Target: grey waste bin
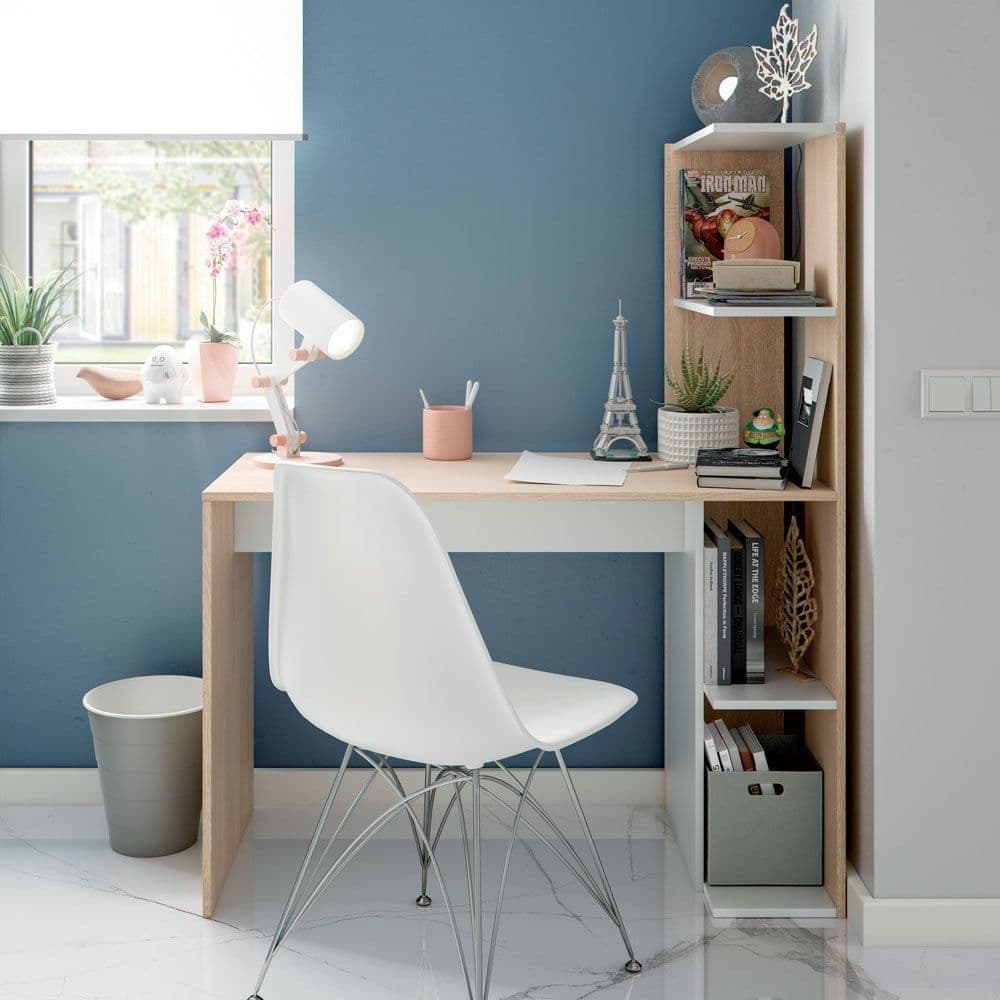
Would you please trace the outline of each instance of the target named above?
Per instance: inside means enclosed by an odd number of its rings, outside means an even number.
[[[202,678],[182,676],[146,676],[120,680],[96,687],[84,696],[83,703],[89,714],[112,850],[135,858],[162,856],[185,850],[196,842],[201,808],[202,716]]]

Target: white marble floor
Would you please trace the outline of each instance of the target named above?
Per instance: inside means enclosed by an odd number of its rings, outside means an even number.
[[[648,811],[607,810],[596,820],[608,869],[645,971],[635,978],[620,971],[625,955],[614,927],[599,914],[587,894],[530,841],[515,851],[500,938],[493,996],[507,1000],[701,1000],[932,1000],[1000,1000],[1000,949],[864,949],[849,939],[843,922],[713,921],[706,918],[661,815]],[[99,808],[0,808],[0,999],[44,1000],[244,1000],[250,990],[286,892],[302,854],[301,817],[258,815],[241,851],[214,921],[201,920],[198,849],[158,861],[121,858],[108,849]],[[460,1000],[464,996],[455,947],[442,906],[423,912],[414,907],[416,855],[404,829],[372,843],[332,891],[320,899],[275,960],[262,994],[269,1000],[332,997],[354,1000]],[[443,843],[444,871],[458,873],[460,842]],[[492,838],[485,847],[487,872],[498,870],[504,845]]]

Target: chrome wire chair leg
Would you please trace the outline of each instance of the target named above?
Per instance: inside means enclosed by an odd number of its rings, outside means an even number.
[[[410,803],[415,798],[428,795],[432,791],[448,785],[455,785],[457,791],[470,779],[466,773],[453,776],[449,773],[440,775],[430,786],[408,796],[401,796],[400,804],[406,811],[418,831],[423,847],[428,851],[430,864],[434,871],[449,918],[470,1000],[482,1000],[479,992],[474,992],[465,952],[459,932],[453,905],[429,838],[425,834],[423,828],[416,820],[416,816]],[[358,749],[357,753],[370,764],[394,787],[392,780],[364,751]],[[480,984],[477,980],[477,991]]]
[[[472,825],[473,829],[472,844],[472,912],[473,950],[476,996],[476,1000],[483,1000],[484,968],[483,955],[482,835],[481,822],[482,802],[480,770],[475,768],[472,772]]]
[[[509,778],[507,782],[497,778],[486,779],[492,781],[518,796],[525,795],[527,803],[545,824],[567,853],[562,855],[552,841],[527,820],[523,820],[522,824],[549,848],[552,852],[583,885],[591,894],[600,907],[614,920],[613,914],[605,901],[600,887],[575,848],[555,821],[541,805],[537,799],[525,790],[524,785],[502,764],[498,763],[498,767]],[[510,804],[501,799],[508,811],[514,811]]]
[[[492,928],[490,945],[486,965],[483,989],[484,1000],[489,997],[489,992],[503,901],[513,848],[517,837],[524,807],[532,781],[543,756],[541,750],[536,756],[525,782],[524,791],[519,800],[512,825],[500,879],[495,913]]]
[[[427,892],[430,861],[430,850],[421,848],[421,882],[420,893],[415,901],[418,907],[426,908],[431,906],[432,900]],[[435,791],[432,789],[424,796],[423,825],[425,840],[430,844],[432,832],[432,821]],[[428,764],[424,769],[424,783],[425,789],[431,789],[432,781],[432,766]]]
[[[614,914],[613,918],[619,930],[629,958],[624,968],[626,972],[634,974],[641,972],[643,966],[637,960],[601,857],[571,777],[561,752],[556,749],[555,754],[566,786],[593,858],[597,871],[602,882],[608,903]]]
[[[422,865],[424,861],[424,853],[421,838],[418,832],[419,823],[411,811],[408,815],[408,821],[411,829],[412,837],[419,863]],[[395,769],[386,757],[382,757],[381,769],[391,780],[401,798],[406,797],[406,791]],[[428,788],[429,783],[425,782],[424,788]]]
[[[285,917],[283,929],[275,935],[254,992],[248,1000],[262,1000],[259,992],[273,954],[295,928],[306,912],[318,898],[346,868],[363,847],[391,820],[404,810],[410,818],[416,819],[410,802],[428,793],[424,788],[409,795],[403,796],[367,826],[340,854],[326,873],[316,881],[306,899],[295,904]],[[466,959],[450,899],[435,857],[432,852],[430,862],[440,885],[454,936],[470,1000],[474,1000]],[[396,790],[396,785],[384,769],[384,759],[377,763],[364,751],[354,748],[354,752],[372,766],[376,776],[381,776]],[[435,787],[458,786],[468,781],[467,775],[436,780]],[[346,815],[338,827],[338,834],[346,819]],[[423,829],[418,825],[419,835],[423,838]]]
[[[354,750],[353,746],[347,745],[341,763],[321,812],[314,831],[279,919],[250,1000],[259,997],[259,992],[281,938],[281,934],[285,926],[297,895],[304,879],[341,785]]]

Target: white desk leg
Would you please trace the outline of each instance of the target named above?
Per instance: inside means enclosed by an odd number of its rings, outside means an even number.
[[[703,882],[703,749],[702,740],[703,710],[703,547],[704,503],[684,502],[684,550],[665,555],[665,750],[666,804],[669,821],[696,889],[700,890]]]

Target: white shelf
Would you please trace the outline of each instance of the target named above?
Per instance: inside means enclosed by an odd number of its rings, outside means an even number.
[[[831,918],[836,916],[836,909],[826,890],[820,886],[711,886],[706,883],[704,889],[706,907],[713,918],[724,919],[753,918]]]
[[[788,657],[773,629],[766,631],[765,684],[704,685],[704,693],[713,709],[720,710],[795,710],[834,711],[837,706],[836,700],[819,679],[803,680],[778,671],[779,667],[789,665]]]
[[[28,406],[0,406],[0,422],[254,422],[271,423],[271,418],[264,395],[234,397],[229,403],[205,403],[186,398],[181,404],[145,404],[141,396],[123,400],[108,400],[98,396],[62,395],[55,404]]]
[[[800,317],[836,317],[836,308],[831,306],[747,306],[713,305],[706,300],[678,298],[673,298],[673,303],[676,307],[692,312],[716,318],[777,318]]]
[[[833,123],[715,123],[685,137],[674,144],[674,150],[694,150],[708,152],[747,151],[771,151],[784,149],[807,141],[814,138],[836,132],[837,126]]]

